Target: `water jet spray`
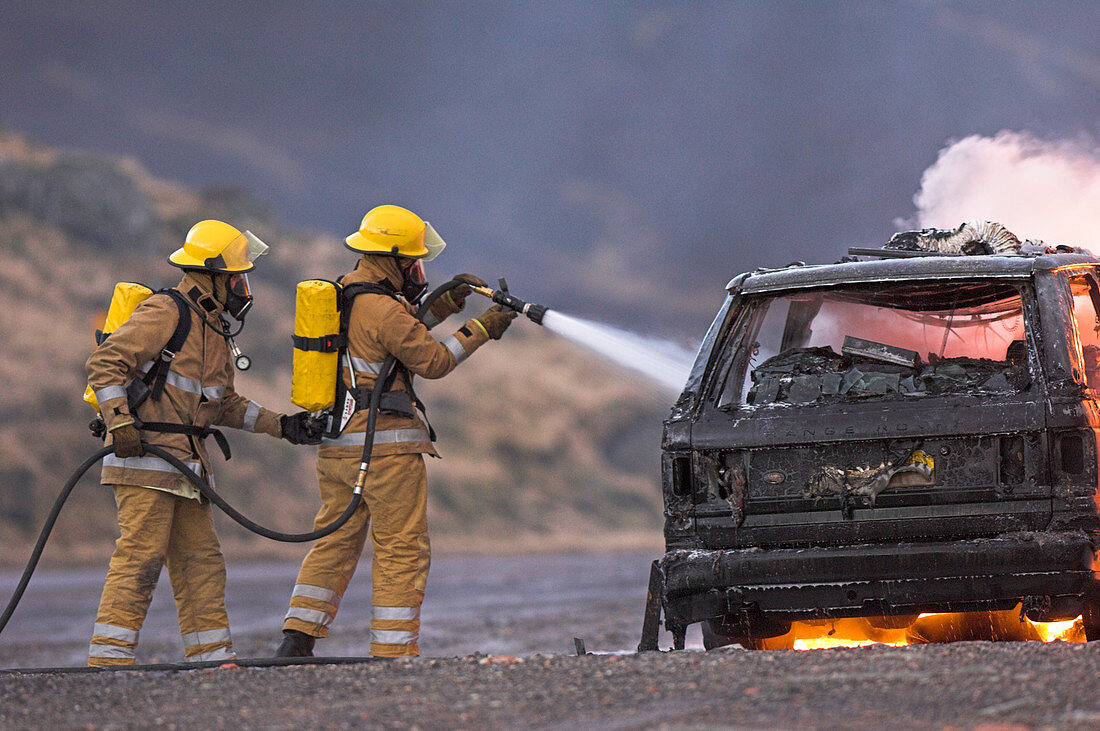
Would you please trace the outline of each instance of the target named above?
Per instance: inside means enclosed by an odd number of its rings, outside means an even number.
[[[471,286],[473,291],[504,307],[526,316],[534,323],[545,326],[549,330],[605,357],[617,364],[640,373],[672,392],[678,392],[686,382],[695,353],[673,343],[639,335],[607,325],[569,316],[541,305],[526,302],[509,293],[505,279],[501,277],[499,290],[478,286]]]

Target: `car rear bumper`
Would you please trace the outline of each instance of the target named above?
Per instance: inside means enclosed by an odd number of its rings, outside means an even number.
[[[1060,598],[1060,605],[1074,607],[1073,598],[1089,595],[1094,584],[1092,543],[1084,532],[1028,532],[987,539],[926,543],[902,543],[792,549],[672,550],[657,563],[661,574],[661,598],[667,625],[683,626],[706,619],[742,616],[758,612],[777,619],[793,619],[1001,609],[1010,608],[1018,602]]]

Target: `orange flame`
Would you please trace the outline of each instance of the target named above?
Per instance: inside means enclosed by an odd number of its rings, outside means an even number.
[[[1081,642],[1085,641],[1083,625],[1080,616],[1077,619],[1057,622],[1041,623],[1035,622],[1031,623],[1039,633],[1042,641],[1047,642],[1056,641]]]
[[[968,640],[1005,641],[1085,642],[1082,618],[1056,622],[1033,622],[1022,614],[1018,605],[1015,609],[991,612],[922,614],[907,622],[902,618],[851,618],[794,622],[790,631],[784,635],[759,641],[760,649],[789,649],[802,650],[881,645],[901,646],[915,644],[943,643]]]

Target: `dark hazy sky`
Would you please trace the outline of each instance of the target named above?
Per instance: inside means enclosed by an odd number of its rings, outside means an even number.
[[[288,222],[346,235],[368,207],[384,201],[405,204],[432,221],[452,245],[436,272],[473,271],[489,278],[508,274],[513,290],[554,306],[644,330],[700,336],[728,278],[743,269],[798,260],[834,261],[848,245],[878,244],[894,230],[894,219],[911,215],[921,173],[951,139],[1011,129],[1051,138],[1097,134],[1100,117],[1100,2],[1070,2],[288,2],[0,2],[0,124],[46,142],[136,157],[155,174],[197,185],[235,185],[257,192]]]

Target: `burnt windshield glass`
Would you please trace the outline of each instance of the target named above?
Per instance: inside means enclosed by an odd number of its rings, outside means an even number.
[[[945,394],[1015,392],[1029,384],[1021,290],[1014,285],[995,282],[948,282],[835,288],[750,298],[737,316],[725,346],[730,349],[717,395],[719,407],[801,404],[848,399],[891,398]]]

